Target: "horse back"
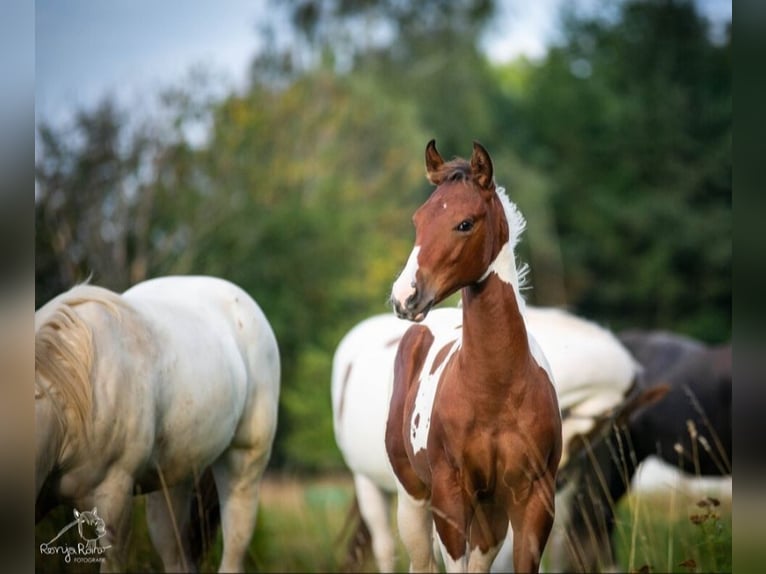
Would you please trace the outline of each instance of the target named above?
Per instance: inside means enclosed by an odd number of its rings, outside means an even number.
[[[199,276],[178,276],[154,279],[140,283],[123,294],[124,298],[142,314],[149,330],[153,330],[158,339],[166,339],[175,349],[176,354],[185,354],[188,360],[194,364],[196,352],[201,345],[212,345],[223,353],[223,359],[230,361],[240,359],[249,382],[278,386],[280,366],[276,338],[263,312],[254,300],[241,288],[223,279]],[[203,360],[216,360],[215,356]]]

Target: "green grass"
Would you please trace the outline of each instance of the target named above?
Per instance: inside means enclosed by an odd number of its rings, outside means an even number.
[[[731,500],[715,495],[707,495],[682,491],[671,491],[671,493],[634,495],[626,497],[617,507],[617,525],[614,537],[618,562],[627,571],[674,572],[732,572],[732,533]]]
[[[615,539],[618,564],[625,571],[664,572],[731,572],[731,500],[721,497],[717,506],[703,495],[677,490],[668,492],[626,497],[618,506]],[[303,479],[290,476],[271,475],[264,481],[257,528],[246,559],[246,570],[262,572],[338,572],[343,561],[346,539],[339,540],[353,495],[353,483],[348,475]],[[60,557],[41,556],[37,550],[40,543],[51,539],[70,519],[71,509],[61,507],[36,528],[36,572],[55,573],[93,573],[98,571],[97,565],[66,565]],[[146,526],[143,499],[137,498],[134,509],[133,528],[127,567],[132,572],[162,572],[161,562],[151,546]],[[216,542],[201,566],[203,572],[216,572],[221,550],[220,530]],[[406,572],[408,564],[405,553],[400,543],[397,555],[397,568]],[[374,564],[370,556],[362,571],[375,572]]]

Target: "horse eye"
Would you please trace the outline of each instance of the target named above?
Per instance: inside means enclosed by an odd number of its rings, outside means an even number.
[[[464,220],[458,224],[454,229],[460,232],[465,232],[470,231],[473,227],[473,221],[469,220]]]

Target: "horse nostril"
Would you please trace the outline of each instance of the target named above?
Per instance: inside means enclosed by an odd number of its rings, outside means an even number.
[[[406,299],[405,304],[406,308],[411,309],[414,307],[418,298],[418,294],[417,287],[414,292]]]

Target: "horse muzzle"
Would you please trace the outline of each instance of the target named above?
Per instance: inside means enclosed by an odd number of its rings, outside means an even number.
[[[415,322],[420,322],[424,320],[434,303],[434,299],[429,296],[423,296],[422,292],[416,289],[403,303],[394,296],[390,298],[396,315],[401,319],[405,319]]]

